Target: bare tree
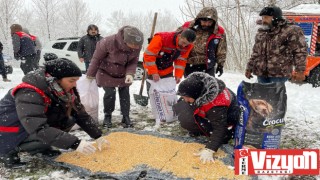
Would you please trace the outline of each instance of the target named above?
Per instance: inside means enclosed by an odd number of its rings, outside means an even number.
[[[2,39],[2,42],[6,51],[10,51],[11,47],[11,43],[8,42],[11,40],[10,29],[11,24],[15,23],[16,18],[16,14],[19,12],[22,2],[22,0],[0,0],[0,30],[1,34],[0,38]]]
[[[192,10],[190,9],[195,9],[193,15],[193,19],[199,11],[204,7],[209,6],[214,6],[218,11],[218,24],[224,27],[227,37],[228,51],[226,65],[228,69],[234,69],[243,70],[251,52],[251,48],[253,44],[253,37],[255,30],[255,25],[256,12],[256,8],[248,5],[251,4],[255,4],[251,1],[229,0],[222,1],[216,0],[203,0],[199,1],[193,0],[186,0],[185,8],[181,8],[184,14],[186,14]]]
[[[154,12],[150,11],[146,13],[144,13],[138,12],[140,13],[130,12],[125,14],[124,12],[120,10],[121,11],[116,11],[112,12],[111,17],[107,19],[107,22],[106,22],[108,26],[112,33],[117,33],[118,29],[126,25],[131,25],[136,27],[140,29],[143,33],[145,37],[145,42],[144,44],[146,47],[147,43],[147,38],[149,38],[151,32],[151,28],[153,20]],[[172,20],[173,15],[172,13],[166,10],[160,13],[158,11],[158,16],[156,28],[155,32],[166,31],[172,31],[176,30],[178,26],[178,22],[173,19]]]
[[[185,5],[180,8],[182,13],[186,19],[194,18],[202,7],[208,7],[212,6],[217,9],[219,18],[218,23],[224,27],[227,37],[228,50],[227,55],[226,68],[234,70],[244,70],[251,53],[257,28],[256,21],[260,18],[258,14],[261,9],[266,6],[273,5],[279,6],[280,8],[287,9],[300,4],[305,3],[315,3],[314,0],[306,0],[302,2],[299,0],[285,0],[287,1],[279,0],[226,0],[222,1],[218,0],[185,0]]]
[[[68,0],[63,6],[63,10],[61,13],[63,22],[63,27],[67,32],[67,34],[74,36],[78,36],[82,35],[84,31],[89,24],[98,24],[100,21],[101,17],[92,13],[91,13],[86,3],[82,0]]]
[[[56,36],[52,33],[54,33],[56,22],[59,18],[58,17],[59,12],[60,14],[59,8],[60,10],[60,2],[62,1],[56,0],[32,0],[33,2],[35,14],[39,24],[44,24],[45,28],[45,34],[49,40],[51,40],[52,36]]]

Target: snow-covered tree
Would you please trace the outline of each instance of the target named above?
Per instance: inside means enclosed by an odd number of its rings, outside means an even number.
[[[131,12],[125,13],[123,11],[119,10],[120,11],[115,11],[111,13],[111,17],[107,19],[106,23],[109,29],[108,35],[109,34],[115,33],[119,30],[118,29],[126,25],[131,25],[136,27],[142,31],[143,32],[145,41],[144,46],[147,46],[147,39],[150,37],[151,31],[154,15],[155,12],[150,11],[146,13],[139,12],[139,13],[135,12]],[[178,22],[174,17],[172,13],[166,10],[162,12],[158,12],[158,13],[155,32],[168,31],[173,31],[177,29],[179,23]]]
[[[101,17],[99,15],[91,13],[90,9],[89,9],[87,4],[82,0],[70,0],[64,3],[63,6],[63,10],[61,11],[61,15],[63,30],[64,28],[69,36],[82,36],[86,30],[87,26],[90,24],[94,24],[98,25],[100,21]],[[65,35],[66,33],[62,33],[62,35]]]
[[[23,2],[21,1],[23,0],[0,0],[0,39],[4,46],[4,51],[8,52],[9,51],[12,49],[11,43],[10,26],[15,23],[16,23],[16,14],[19,13],[20,9],[19,7],[21,7]]]
[[[55,38],[56,36],[55,28],[58,23],[59,19],[61,5],[61,1],[59,0],[32,0],[33,4],[34,16],[34,18],[37,18],[37,23],[39,24],[39,28],[43,28],[44,31],[42,31],[42,36],[46,37],[50,40]]]
[[[256,33],[258,27],[256,24],[256,20],[260,18],[258,15],[261,9],[266,6],[270,5],[274,5],[278,6],[283,9],[288,9],[297,5],[304,3],[316,3],[316,0],[307,0],[303,1],[299,0],[232,0],[226,0],[222,1],[218,0],[185,0],[185,5],[180,8],[185,20],[189,20],[194,18],[200,10],[204,7],[208,7],[212,6],[216,8],[218,12],[219,21],[219,25],[223,26],[225,30],[227,37],[228,51],[227,55],[226,68],[233,70],[244,70],[248,60],[250,57],[254,41],[254,37]]]

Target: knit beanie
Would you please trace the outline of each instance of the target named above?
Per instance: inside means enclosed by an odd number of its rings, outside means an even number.
[[[187,78],[179,84],[177,95],[190,97],[196,100],[197,99],[199,98],[202,93],[204,85],[204,83],[200,80],[195,79],[195,78],[190,77],[188,78]]]
[[[275,20],[278,20],[283,19],[282,15],[282,11],[279,7],[273,6],[268,6],[270,7],[265,7],[260,11],[259,16],[267,15],[268,16],[273,16],[274,21]]]
[[[123,29],[124,41],[126,43],[128,43],[137,45],[141,46],[142,45],[144,40],[143,35],[143,34],[140,30],[135,27],[131,26],[127,26]]]
[[[62,58],[58,59],[47,61],[44,63],[45,67],[45,72],[58,79],[61,79],[67,77],[81,77],[82,75],[82,73],[80,69],[75,63],[70,60]]]

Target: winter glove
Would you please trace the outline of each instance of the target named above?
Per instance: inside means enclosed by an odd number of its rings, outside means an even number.
[[[200,157],[200,161],[204,164],[207,162],[214,162],[213,155],[216,152],[214,151],[206,148],[204,149],[203,149],[199,152],[198,153],[194,153],[195,156],[199,156]]]
[[[133,82],[133,75],[128,74],[127,76],[126,74],[125,83],[128,84],[132,84]]]
[[[79,145],[76,150],[77,151],[86,155],[88,155],[94,153],[95,153],[96,149],[93,145],[95,142],[90,142],[83,140],[82,139]]]
[[[90,76],[86,76],[86,79],[90,81],[90,84],[95,78]]]
[[[216,74],[220,73],[219,74],[218,77],[220,77],[223,73],[223,66],[222,65],[218,65],[216,70]]]
[[[253,78],[252,74],[251,76],[251,71],[247,70],[246,69],[245,76],[249,79]]]
[[[160,80],[160,78],[159,74],[153,74],[152,77],[153,77],[153,81],[156,82]]]
[[[291,80],[292,78],[292,80],[297,82],[301,82],[305,80],[305,77],[304,72],[295,72],[292,76]]]
[[[110,144],[104,137],[99,137],[101,138],[96,139],[97,146],[99,150],[100,151],[101,151],[104,144],[105,144],[107,148]]]
[[[177,85],[181,80],[181,78],[177,77],[175,77],[176,83]]]

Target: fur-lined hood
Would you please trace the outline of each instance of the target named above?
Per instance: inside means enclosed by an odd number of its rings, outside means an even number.
[[[201,83],[202,85],[202,89],[194,89],[200,91],[201,91],[198,98],[196,99],[195,100],[194,104],[198,107],[199,107],[205,104],[214,100],[217,96],[220,93],[224,90],[226,86],[224,82],[211,76],[206,73],[200,72],[195,72],[191,74],[182,82],[181,82],[180,86],[186,86],[186,87]],[[181,88],[179,88],[178,93],[179,94],[181,95],[185,93],[183,93]]]

